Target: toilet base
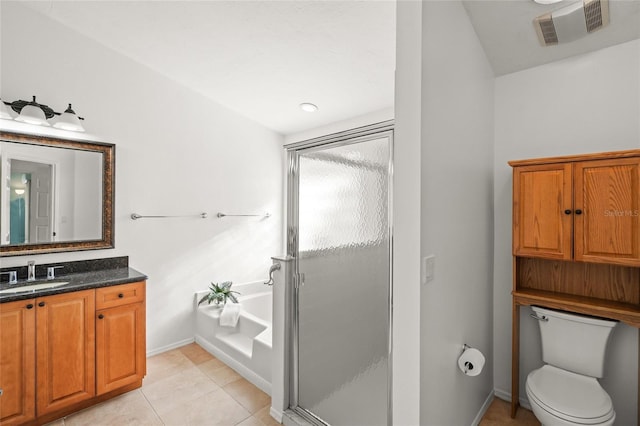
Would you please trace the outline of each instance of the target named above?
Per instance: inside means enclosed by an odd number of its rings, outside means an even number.
[[[584,424],[573,423],[557,417],[552,415],[540,407],[529,397],[529,401],[533,412],[535,417],[541,422],[541,426],[584,426]],[[588,426],[613,426],[615,420],[615,416],[607,421],[603,423],[594,424]]]

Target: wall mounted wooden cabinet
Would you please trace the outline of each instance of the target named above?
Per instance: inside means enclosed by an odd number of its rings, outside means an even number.
[[[585,159],[591,157],[575,157],[575,162],[563,157],[559,163],[551,159],[528,160],[509,163],[514,167],[513,216],[513,255],[520,256],[640,266],[640,156],[626,158],[602,159]]]
[[[0,425],[42,424],[141,386],[146,371],[145,282],[133,283],[66,293],[0,304],[0,390]]]
[[[515,161],[509,162],[513,169],[513,256],[512,369],[512,418],[519,404],[519,306],[534,305],[618,320],[640,329],[640,149],[596,154]]]

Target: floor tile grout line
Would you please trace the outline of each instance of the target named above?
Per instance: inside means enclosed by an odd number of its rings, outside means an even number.
[[[156,410],[152,403],[149,400],[143,391],[141,386],[140,391],[140,392],[145,400],[162,425],[165,425],[164,421],[157,411]]]

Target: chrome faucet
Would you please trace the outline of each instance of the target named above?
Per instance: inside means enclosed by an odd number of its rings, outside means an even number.
[[[8,271],[4,272],[0,272],[0,274],[5,274],[9,276],[8,283],[9,284],[16,284],[17,282],[17,271]]]
[[[35,281],[36,277],[36,274],[35,269],[36,271],[35,265],[35,261],[28,261],[28,266],[27,281]]]

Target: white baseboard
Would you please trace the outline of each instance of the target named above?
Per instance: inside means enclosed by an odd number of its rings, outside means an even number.
[[[506,401],[511,402],[512,396],[510,392],[500,389],[494,389],[494,392],[495,396],[501,399]],[[531,406],[527,398],[525,397],[520,397],[519,402],[521,407],[531,410]]]
[[[283,413],[272,406],[271,408],[270,406],[270,413],[271,417],[275,419],[278,423],[282,423],[283,417]]]
[[[165,346],[148,351],[147,350],[146,356],[149,357],[174,349],[187,345],[194,342],[196,340],[193,338],[188,338]]]
[[[475,418],[472,423],[472,426],[478,426],[484,415],[493,401],[495,397],[495,392],[491,391],[487,397],[484,403]]]

